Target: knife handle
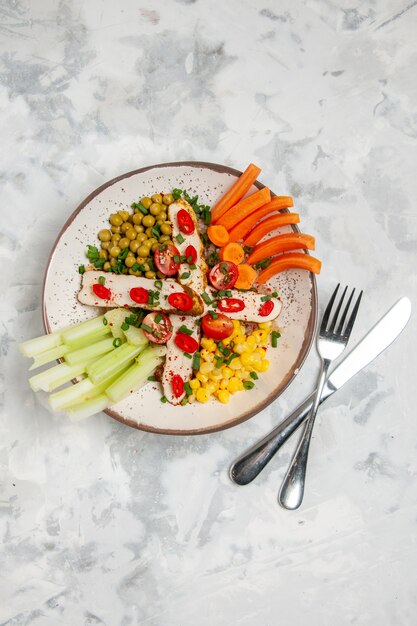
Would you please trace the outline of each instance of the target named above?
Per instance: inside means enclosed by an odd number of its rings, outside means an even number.
[[[305,420],[313,403],[314,393],[307,397],[290,415],[267,435],[251,447],[239,457],[232,465],[230,469],[230,476],[233,481],[240,485],[245,485],[254,480],[270,461],[281,447],[291,436]],[[320,400],[320,404],[334,393],[335,389],[326,381]]]

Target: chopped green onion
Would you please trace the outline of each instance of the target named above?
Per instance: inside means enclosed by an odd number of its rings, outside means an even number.
[[[142,329],[150,333],[153,333],[153,329],[147,325],[143,323],[142,322],[141,327]]]
[[[277,341],[281,336],[281,334],[280,333],[276,331],[272,331],[271,336],[271,346],[274,348],[278,347],[277,346]]]
[[[230,349],[220,344],[218,347],[219,351],[225,356],[227,357],[230,355],[231,351]]]
[[[188,264],[192,263],[192,256],[190,256],[186,258],[187,263],[190,263]]]
[[[251,379],[252,377],[255,381],[256,380],[259,378],[257,373],[254,371],[250,372]]]
[[[230,348],[234,348],[235,344],[236,343],[232,340],[231,339],[229,346],[230,344]]]
[[[117,258],[119,262],[125,260],[129,252],[129,248],[127,247],[125,248],[124,248],[118,256]]]
[[[186,395],[181,401],[180,405],[181,404],[182,406],[186,406],[184,405],[188,404],[188,398]]]
[[[157,380],[156,376],[152,375],[150,376],[149,376],[147,380],[150,381],[157,381]]]
[[[154,320],[156,324],[159,324],[161,321],[163,319],[161,314],[159,313],[158,313],[155,318],[155,320]]]
[[[146,215],[148,214],[148,210],[140,203],[139,203],[137,204],[136,204],[135,208],[139,210],[142,214]]]
[[[193,334],[193,330],[191,330],[184,325],[182,325],[179,329],[179,331],[188,335],[192,335]]]
[[[262,302],[270,301],[271,300],[271,296],[269,295],[265,295],[260,298]]]
[[[80,265],[78,268],[79,275],[80,273],[81,275],[85,273],[85,267],[84,265]]]
[[[216,365],[217,368],[220,368],[224,361],[223,358],[218,355],[215,355]]]
[[[154,283],[155,288],[158,289],[162,289],[162,287],[163,285],[161,280],[156,280]]]
[[[251,390],[255,386],[254,382],[247,380],[243,382],[243,385],[246,390]]]
[[[184,385],[184,390],[187,396],[193,395],[192,394],[193,392],[191,387],[189,383],[190,382],[185,382]]]
[[[230,365],[233,359],[239,357],[239,354],[235,353],[232,353],[226,361],[226,365]]]
[[[200,360],[201,360],[199,352],[195,352],[193,358],[192,369],[195,370],[199,370],[200,366]]]
[[[167,403],[168,401],[166,397],[164,396],[163,395],[160,399],[161,402],[163,403]]]
[[[188,358],[191,359],[193,358],[192,354],[191,354],[187,352],[183,352],[183,355]]]
[[[212,319],[216,319],[218,318],[218,314],[213,311],[209,311],[209,313]]]
[[[124,331],[128,330],[129,328],[129,324],[125,322],[121,325],[121,329]]]
[[[229,270],[227,263],[222,262],[224,263],[220,263],[220,269],[223,274],[227,274]]]
[[[180,262],[183,263],[187,260],[186,259],[185,255],[181,255],[180,258]]]
[[[189,278],[190,276],[190,272],[183,272],[180,277],[181,280],[184,280]]]
[[[105,327],[108,323],[107,319],[104,317],[103,318],[103,325],[105,325]]]
[[[205,224],[206,225],[208,226],[210,224],[211,220],[211,215],[210,208],[206,206],[203,211],[203,220]]]
[[[173,258],[174,262],[176,263],[180,263],[180,256],[178,255],[174,255]]]
[[[263,269],[267,268],[270,264],[271,262],[271,258],[267,258],[263,260],[256,264],[255,263],[255,268],[259,269]]]
[[[131,268],[133,272],[135,272],[140,271],[140,267],[142,267],[136,262],[135,262],[132,267],[133,268]]]
[[[198,269],[196,268],[198,267],[194,264],[190,264],[189,268],[192,270]]]
[[[278,297],[278,293],[279,292],[275,291],[271,293],[272,297],[276,297],[274,298]]]
[[[122,342],[123,341],[119,338],[115,338],[113,341],[113,346],[117,348],[117,347],[121,346]]]
[[[203,292],[202,295],[202,297],[206,304],[210,305],[213,301],[210,297],[206,292]]]
[[[179,233],[176,237],[177,242],[180,244],[181,244],[185,241],[183,236]]]
[[[106,280],[105,277],[101,276],[98,279],[99,284],[101,285],[105,285]]]

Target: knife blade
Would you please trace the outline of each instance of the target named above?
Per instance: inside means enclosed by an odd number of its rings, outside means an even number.
[[[369,364],[391,344],[399,335],[407,324],[411,314],[411,302],[406,296],[396,302],[356,345],[349,353],[333,370],[327,379],[320,400],[320,404],[332,395],[356,374]],[[241,455],[232,465],[230,469],[230,478],[239,485],[245,485],[249,483],[260,473],[290,436],[294,433],[306,418],[312,405],[314,392],[303,402],[282,422],[267,435]]]

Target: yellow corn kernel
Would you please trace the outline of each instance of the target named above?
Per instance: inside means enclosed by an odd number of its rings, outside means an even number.
[[[256,345],[256,340],[252,333],[251,335],[247,336],[246,343],[248,347],[248,350],[252,350],[254,349]]]
[[[254,355],[260,357],[258,358],[263,359],[265,355],[265,351],[260,347],[259,347],[254,351]]]
[[[208,376],[199,371],[198,373],[197,371],[196,377],[200,382],[203,386],[204,385],[208,382]]]
[[[248,352],[243,352],[240,357],[241,362],[244,367],[249,367],[251,364],[251,354]]]
[[[204,403],[208,401],[210,396],[210,395],[206,389],[200,388],[199,388],[196,393],[196,400],[201,403]]]
[[[245,370],[242,369],[238,370],[234,373],[235,377],[236,377],[240,380],[242,380],[244,376],[244,371]]]
[[[227,366],[224,366],[222,369],[222,373],[225,378],[229,378],[233,376],[233,372],[231,368]]]
[[[200,382],[196,377],[189,382],[190,386],[193,390],[197,390],[200,386]]]
[[[239,356],[238,358],[233,359],[230,364],[230,367],[233,371],[238,370],[242,368],[242,363]]]
[[[246,338],[247,337],[243,334],[239,333],[233,336],[235,337],[233,338],[235,345],[242,344],[245,342]]]
[[[240,322],[237,320],[232,320],[233,325],[235,330],[240,330],[241,326]]]
[[[204,387],[209,394],[213,394],[218,390],[218,386],[216,382],[212,381],[209,381]]]
[[[210,361],[214,360],[214,356],[212,352],[211,352],[206,349],[202,349],[200,352],[200,355],[202,359],[206,361]]]
[[[241,380],[239,380],[239,384],[238,391],[243,391],[245,388],[243,384],[243,381]]]
[[[267,359],[263,359],[260,364],[260,368],[259,371],[262,372],[268,371],[270,367],[270,361]]]
[[[234,352],[241,354],[247,351],[247,346],[246,342],[241,342],[243,343],[239,343],[235,344],[234,348]]]
[[[251,370],[239,370],[240,373],[241,371],[241,379],[244,380],[249,380],[251,378],[250,373]]]
[[[229,381],[229,379],[227,378],[222,378],[220,381],[219,385],[220,389],[227,389]]]
[[[229,402],[230,398],[230,392],[225,389],[218,391],[217,396],[218,400],[223,403],[225,404]]]
[[[217,368],[215,368],[210,372],[209,377],[214,380],[220,380],[223,376],[222,370]]]
[[[261,330],[265,330],[269,331],[271,328],[271,322],[261,322],[263,323],[259,323],[258,326]]]
[[[236,377],[232,377],[231,379],[230,377],[229,383],[227,388],[230,393],[236,393],[240,388],[241,381]]]
[[[196,399],[195,395],[194,394],[190,394],[192,395],[188,396],[188,403],[194,403]]]
[[[211,352],[214,352],[216,348],[216,345],[213,339],[205,337],[204,336],[201,340],[201,344],[203,348]]]
[[[200,372],[203,374],[207,374],[213,370],[214,368],[214,364],[211,362],[204,362],[200,364],[199,372]]]

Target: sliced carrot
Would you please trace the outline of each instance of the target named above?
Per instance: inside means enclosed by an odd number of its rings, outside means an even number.
[[[211,222],[216,223],[225,212],[241,200],[242,197],[246,194],[261,172],[261,169],[252,163],[251,163],[232,186],[230,188],[217,202],[211,209]]]
[[[238,267],[239,276],[234,286],[238,289],[250,289],[254,283],[257,277],[257,272],[253,268],[253,267],[247,264],[239,264]]]
[[[265,187],[264,188],[256,192],[242,200],[227,211],[220,219],[217,223],[223,225],[228,231],[242,220],[262,206],[270,201],[271,197],[269,188]]]
[[[311,256],[304,253],[298,253],[294,252],[292,253],[283,254],[280,256],[275,258],[268,267],[262,270],[258,276],[257,283],[262,284],[268,281],[271,277],[278,273],[291,268],[304,269],[314,273],[319,274],[321,269],[321,261]]]
[[[228,261],[232,262],[238,266],[243,260],[245,256],[245,252],[240,244],[234,242],[230,242],[220,249],[219,256],[222,261]]]
[[[252,230],[249,233],[244,239],[243,243],[247,246],[252,246],[256,244],[268,233],[282,226],[299,223],[300,219],[299,214],[295,213],[278,213],[280,214],[274,215],[267,219],[262,221]]]
[[[247,259],[247,263],[252,264],[257,263],[262,260],[275,255],[292,250],[305,249],[314,250],[315,246],[315,238],[306,234],[292,232],[278,235],[260,243],[254,247]],[[229,243],[228,246],[235,245],[239,245],[237,244]]]
[[[218,225],[210,225],[207,230],[207,234],[211,242],[215,245],[219,247],[225,246],[229,240],[229,236],[228,232],[224,226]]]
[[[288,208],[293,206],[293,201],[291,197],[283,196],[277,196],[270,199],[272,200],[255,211],[232,228],[229,232],[230,241],[236,241],[244,239],[249,232],[259,220],[274,211]]]

